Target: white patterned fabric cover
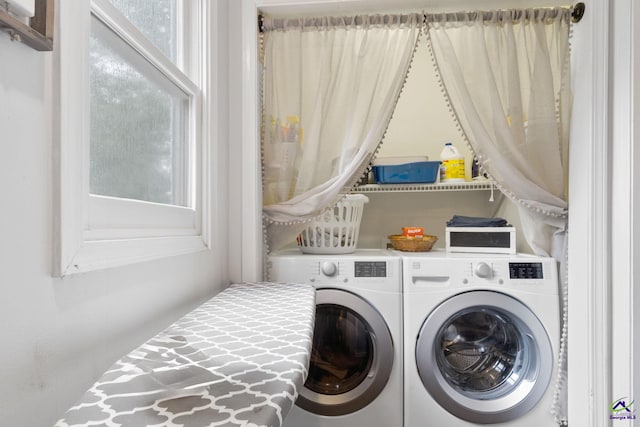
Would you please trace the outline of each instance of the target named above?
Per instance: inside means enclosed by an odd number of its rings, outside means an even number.
[[[178,426],[193,427],[216,426],[279,426],[292,406],[307,376],[314,324],[315,304],[315,290],[311,285],[275,283],[246,283],[232,285],[114,364],[57,423],[56,427],[81,426]]]

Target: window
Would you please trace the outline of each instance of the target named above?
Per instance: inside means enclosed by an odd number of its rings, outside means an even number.
[[[57,166],[60,220],[58,224],[59,249],[56,253],[55,273],[62,275],[108,267],[205,249],[208,242],[206,183],[201,177],[206,176],[208,142],[203,136],[209,134],[204,116],[209,110],[202,102],[207,73],[203,68],[207,43],[206,1],[160,0],[93,0],[88,5],[72,2],[60,2],[61,31],[58,53],[59,105],[59,162]]]

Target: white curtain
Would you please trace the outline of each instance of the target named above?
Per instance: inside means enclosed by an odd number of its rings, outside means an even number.
[[[342,18],[264,19],[264,127],[263,131],[264,201],[263,211],[266,224],[269,248],[273,250],[292,241],[300,229],[294,225],[318,216],[337,201],[344,189],[353,185],[365,171],[385,132],[406,77],[422,22],[422,15],[364,16]]]
[[[561,289],[566,297],[566,243],[568,199],[567,195],[569,122],[571,100],[569,62],[570,10],[565,8],[465,13],[452,15],[427,15],[427,27],[439,74],[453,111],[483,169],[494,179],[501,190],[519,205],[525,237],[537,255],[553,256],[559,261]],[[555,417],[558,424],[566,420],[566,336],[563,336],[559,359],[560,375],[556,385]]]

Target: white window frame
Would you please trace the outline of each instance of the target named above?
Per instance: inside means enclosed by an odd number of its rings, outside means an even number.
[[[209,116],[213,107],[212,97],[203,92],[210,86],[211,72],[206,67],[210,65],[211,43],[209,19],[212,8],[207,0],[189,0],[191,8],[184,18],[190,31],[185,33],[185,47],[193,60],[184,66],[184,73],[178,69],[154,46],[143,38],[138,30],[126,20],[119,19],[115,9],[108,0],[93,0],[89,2],[56,2],[57,33],[54,54],[53,108],[54,160],[54,259],[53,274],[58,277],[78,273],[206,250],[210,243],[209,167],[210,137],[214,133],[206,126],[215,121],[202,119]],[[89,52],[90,24],[92,14],[96,16],[180,88],[190,96],[193,119],[189,120],[190,151],[194,157],[190,159],[195,185],[189,196],[193,207],[184,207],[99,196],[89,195]]]

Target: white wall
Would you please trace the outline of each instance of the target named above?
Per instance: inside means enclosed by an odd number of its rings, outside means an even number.
[[[611,343],[611,385],[609,404],[617,399],[637,400],[640,386],[636,380],[640,377],[639,361],[640,355],[637,337],[640,332],[637,312],[640,251],[639,253],[640,235],[638,216],[640,205],[639,181],[640,175],[640,153],[637,148],[639,141],[638,135],[640,96],[637,84],[640,80],[640,44],[637,37],[640,32],[640,7],[636,0],[615,1],[611,8],[611,22],[610,79],[609,87],[612,104],[610,119],[611,138],[610,149],[610,164],[611,186],[610,190],[611,246],[610,289],[611,325],[608,337]],[[638,421],[624,420],[614,420],[611,425],[639,425]]]
[[[631,394],[635,396],[640,396],[640,369],[636,368],[640,366],[640,316],[635,315],[631,327],[631,341],[633,345],[631,363],[634,368],[633,375],[630,380],[632,385]],[[633,198],[633,211],[636,216],[640,209],[640,190],[638,186],[640,171],[640,150],[633,150],[632,164]],[[632,143],[637,147],[640,139],[640,96],[637,88],[633,91],[632,116],[631,123]],[[640,229],[636,220],[632,235],[632,275],[633,279],[640,277]],[[632,31],[630,36],[633,41],[640,40],[640,7],[634,2],[632,17]],[[636,82],[640,81],[640,43],[633,43],[633,76],[632,81]],[[632,297],[630,303],[632,307],[640,307],[640,292],[637,286],[631,286]]]
[[[370,202],[364,207],[358,243],[358,248],[385,248],[388,241],[387,236],[393,234],[401,234],[403,226],[415,226],[424,228],[426,234],[438,236],[438,240],[434,246],[435,249],[445,249],[445,229],[446,223],[454,214],[468,216],[493,217],[498,209],[501,198],[497,196],[500,191],[496,190],[496,202],[489,202],[490,192],[486,191],[427,192],[387,193],[365,193]]]
[[[214,159],[212,185],[216,192],[217,207],[213,208],[213,250],[120,268],[72,276],[61,279],[52,279],[52,192],[51,53],[37,52],[21,44],[11,42],[5,32],[0,32],[0,203],[0,288],[0,335],[3,343],[0,355],[0,425],[15,427],[51,426],[113,362],[228,285],[227,250],[227,148],[228,131],[225,120],[219,120],[220,151]],[[218,45],[220,63],[227,63],[227,3],[221,0],[219,27],[224,36]],[[226,110],[228,74],[221,69],[216,94],[220,98],[221,110]]]
[[[440,160],[440,154],[446,142],[452,142],[465,157],[466,178],[470,179],[472,153],[464,139],[462,132],[457,129],[454,119],[448,108],[444,95],[441,90],[434,65],[427,47],[426,35],[421,35],[400,97],[398,101],[377,157],[394,156],[427,156],[431,160]]]

